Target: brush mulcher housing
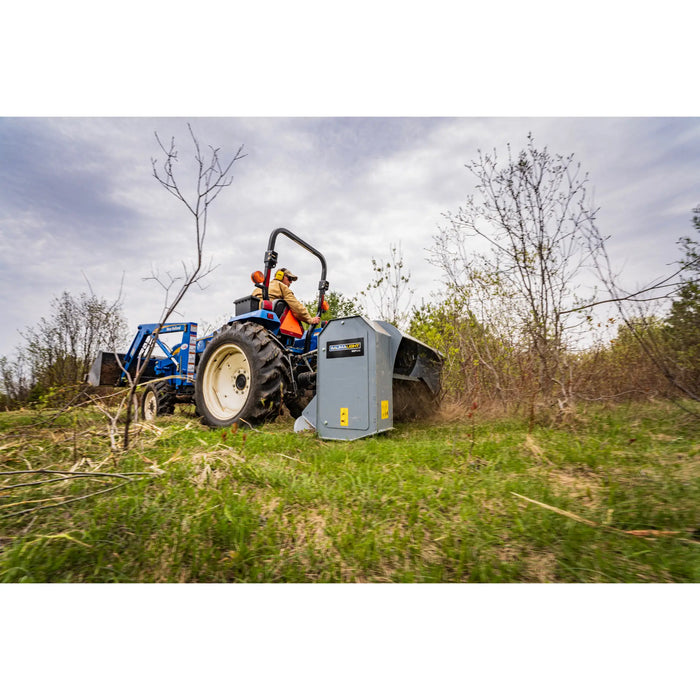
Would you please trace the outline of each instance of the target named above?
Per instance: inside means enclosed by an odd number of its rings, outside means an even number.
[[[391,429],[393,425],[393,366],[392,339],[388,332],[376,323],[359,316],[342,319],[331,320],[319,336],[319,353],[317,363],[316,397],[301,415],[316,427],[319,437],[330,439],[351,440]]]
[[[295,424],[296,431],[313,427],[322,439],[353,440],[392,429],[395,415],[402,421],[422,417],[435,408],[440,387],[441,358],[436,351],[413,338],[404,334],[387,322],[369,320],[361,316],[330,320],[319,336],[318,347],[316,394]]]

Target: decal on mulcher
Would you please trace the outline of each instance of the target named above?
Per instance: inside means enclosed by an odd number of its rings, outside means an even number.
[[[328,341],[326,344],[326,358],[360,357],[364,355],[364,338],[355,338],[351,339],[338,341]]]

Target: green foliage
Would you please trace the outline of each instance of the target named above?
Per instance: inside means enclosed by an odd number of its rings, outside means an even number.
[[[671,337],[672,346],[680,365],[684,368],[688,381],[696,387],[700,389],[700,284],[694,281],[688,281],[682,287],[672,305],[671,312],[667,320],[668,330]]]
[[[356,315],[363,315],[365,311],[357,296],[349,297],[340,292],[334,291],[329,291],[324,298],[329,305],[329,309],[321,314],[322,321],[327,321],[335,318],[339,318]],[[313,300],[304,302],[305,306],[314,313],[316,313],[318,302],[318,298]]]
[[[98,414],[83,412],[59,415],[52,424],[35,425],[38,416],[27,411],[0,414],[3,501],[0,546],[0,581],[7,582],[590,582],[700,582],[700,548],[695,530],[700,516],[699,426],[670,404],[635,404],[610,410],[587,409],[570,427],[538,428],[528,433],[525,423],[510,419],[425,425],[397,425],[391,433],[355,442],[323,442],[309,433],[295,434],[289,421],[252,431],[207,430],[199,426],[189,408],[148,428],[135,426],[131,452],[112,454]],[[591,526],[518,497],[514,493],[596,523]],[[48,479],[39,469],[54,469],[71,478],[37,485],[30,483]],[[661,537],[625,535],[626,530],[655,530],[677,533]],[[20,516],[14,512],[49,505]],[[32,474],[9,475],[32,467]]]
[[[469,333],[478,327],[474,319],[453,297],[439,301],[423,303],[413,311],[408,330],[409,334],[439,351],[445,358],[443,373],[443,387],[448,394],[456,398],[468,398],[476,389],[476,384],[472,379],[475,370],[478,366],[478,362],[463,346],[463,341],[467,339]]]
[[[28,366],[25,353],[20,349],[17,353],[15,357],[11,360],[4,356],[0,358],[0,379],[3,389],[2,393],[3,409],[14,409],[24,404],[27,400],[32,387]]]
[[[479,321],[462,294],[456,293],[441,300],[423,304],[414,310],[408,333],[440,351],[446,357],[443,372],[443,387],[452,398],[465,402],[492,400],[507,406],[517,404],[523,391],[531,391],[525,387],[530,370],[527,354],[514,344],[513,339],[499,333],[498,329],[489,326]]]
[[[79,383],[87,372],[91,363],[99,349],[116,349],[125,340],[126,326],[119,302],[109,302],[92,294],[81,293],[77,298],[65,290],[60,296],[53,299],[51,304],[52,316],[47,319],[43,317],[36,326],[26,328],[22,335],[26,342],[26,353],[31,364],[34,382],[43,386],[56,386]]]
[[[331,291],[324,297],[328,304],[330,309],[321,315],[322,320],[329,320],[335,318],[339,318],[356,315],[362,315],[364,312],[363,308],[357,297],[348,297],[339,292]]]

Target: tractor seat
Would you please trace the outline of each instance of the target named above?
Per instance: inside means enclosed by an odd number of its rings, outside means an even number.
[[[273,311],[280,319],[284,312],[288,307],[287,303],[283,299],[279,299],[274,301],[273,306]]]

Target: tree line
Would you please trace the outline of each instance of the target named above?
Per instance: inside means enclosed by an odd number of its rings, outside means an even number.
[[[109,301],[90,292],[75,296],[65,291],[51,300],[51,314],[47,317],[42,317],[36,325],[28,327],[21,332],[23,342],[17,350],[14,358],[0,357],[0,407],[8,409],[45,403],[53,398],[63,397],[66,391],[81,385],[99,350],[122,347],[128,336],[127,326],[120,300]]]

